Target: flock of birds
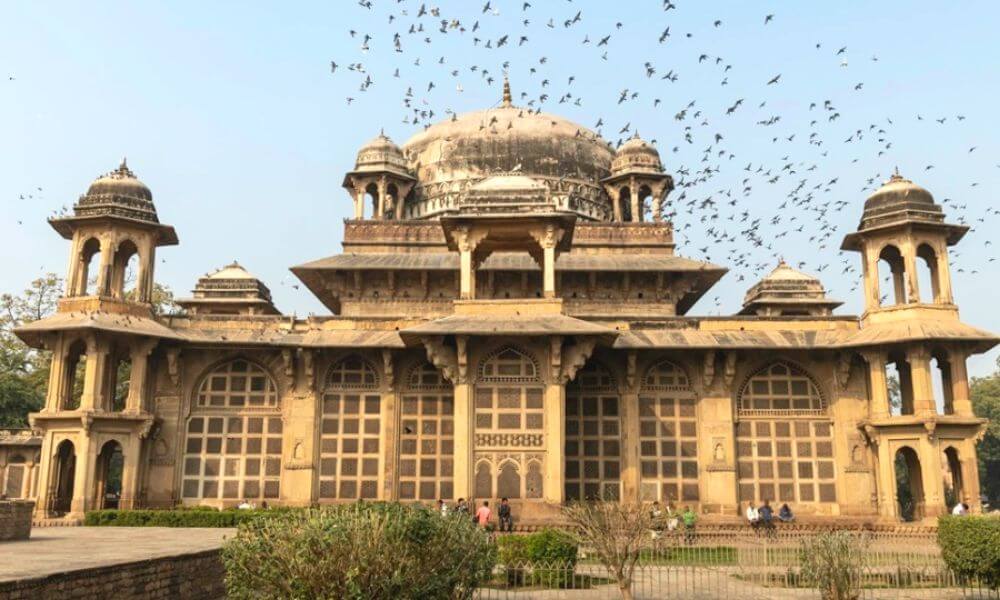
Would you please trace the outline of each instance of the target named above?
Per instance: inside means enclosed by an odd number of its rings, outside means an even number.
[[[862,174],[873,164],[884,164],[893,157],[893,131],[897,119],[910,118],[943,127],[966,121],[966,115],[910,116],[851,122],[856,103],[849,98],[790,98],[781,90],[787,80],[780,71],[754,85],[729,81],[740,71],[739,62],[696,47],[696,41],[726,27],[725,19],[711,19],[707,34],[684,22],[677,2],[662,0],[657,11],[644,7],[619,13],[664,25],[640,45],[658,58],[638,59],[633,51],[616,52],[616,42],[646,28],[617,20],[592,30],[587,9],[575,1],[537,3],[488,1],[477,7],[464,4],[453,13],[419,0],[359,0],[366,26],[349,28],[347,34],[356,44],[357,54],[330,61],[330,71],[343,88],[354,90],[345,99],[349,106],[357,105],[365,94],[401,93],[405,125],[423,127],[456,115],[450,105],[459,103],[470,82],[480,82],[496,95],[501,75],[517,69],[515,104],[530,112],[587,112],[579,83],[608,60],[623,81],[596,102],[615,111],[595,118],[592,130],[616,148],[638,131],[626,115],[651,107],[663,117],[642,120],[668,142],[656,144],[668,171],[674,175],[676,188],[664,206],[664,218],[673,222],[681,253],[728,266],[744,289],[771,270],[782,256],[796,267],[820,276],[826,285],[846,298],[861,285],[859,256],[839,251],[840,238],[858,225],[862,199],[885,180],[889,173]],[[1000,212],[991,206],[975,207],[939,195],[935,198],[943,206],[950,221],[970,225],[973,233],[952,254],[953,272],[978,274],[984,263],[994,263],[988,238],[980,248],[972,248],[975,232]],[[670,109],[673,99],[684,93],[683,77],[702,78],[716,76],[720,91],[712,98],[696,98]],[[818,42],[809,49],[829,58],[830,67],[850,74],[852,53],[846,45]],[[760,35],[781,36],[779,14],[760,14]],[[798,102],[808,116],[805,120],[768,107],[769,102],[784,107]],[[848,161],[859,178],[859,187],[848,186],[842,163]],[[577,49],[555,41],[557,32],[575,34]],[[570,58],[570,69],[556,67],[546,52]],[[903,173],[918,181],[934,164]],[[865,81],[853,81],[848,91],[862,95]],[[879,64],[879,56],[870,54],[863,61]],[[724,110],[715,111],[711,104],[722,100]],[[716,310],[723,305],[721,296],[713,297]],[[775,151],[759,151],[762,144],[772,145]],[[369,69],[369,57],[383,70]],[[967,252],[975,261],[960,259]]]
[[[454,105],[466,106],[464,92],[472,87],[499,101],[499,82],[510,71],[516,103],[525,112],[579,113],[594,125],[579,135],[598,135],[615,148],[638,132],[628,115],[642,115],[647,140],[656,145],[677,186],[664,205],[664,218],[673,222],[680,253],[729,267],[744,289],[768,272],[782,255],[798,268],[818,275],[843,300],[860,285],[860,259],[838,250],[841,237],[857,225],[863,198],[879,186],[889,173],[865,173],[873,164],[892,165],[895,124],[901,119],[914,119],[932,127],[949,127],[967,120],[964,114],[902,116],[906,107],[892,107],[898,114],[877,119],[851,116],[860,112],[865,82],[855,81],[832,97],[794,98],[784,91],[792,74],[776,70],[756,83],[744,81],[745,62],[763,63],[766,57],[723,57],[708,48],[728,26],[727,19],[702,19],[703,5],[682,8],[670,0],[617,11],[636,23],[595,15],[578,0],[542,2],[488,0],[484,4],[456,3],[452,12],[421,0],[358,0],[359,21],[345,30],[352,52],[329,61],[329,73],[337,90],[350,90],[345,98],[348,109],[398,93],[407,134],[457,114]],[[974,274],[994,260],[990,241],[974,234],[1000,214],[1000,209],[970,205],[936,194],[950,221],[970,225],[974,233],[951,254],[953,272]],[[853,52],[845,45],[820,42],[808,47],[838,75],[852,73]],[[717,94],[677,102],[686,91],[685,80],[709,79],[719,82]],[[748,26],[759,27],[761,36],[781,37],[781,14],[765,13]],[[654,21],[656,32],[638,41],[648,56],[617,48],[631,42]],[[595,72],[619,73],[620,82],[591,81]],[[903,170],[915,180],[935,165]],[[862,62],[871,67],[881,59],[866,52]],[[587,103],[603,105],[607,114],[594,114]],[[833,73],[815,73],[815,78],[834,80]],[[712,300],[718,310],[724,301],[717,295]]]

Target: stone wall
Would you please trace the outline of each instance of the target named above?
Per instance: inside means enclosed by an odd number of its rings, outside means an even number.
[[[30,535],[33,511],[35,503],[29,500],[15,500],[7,501],[0,501],[0,541],[19,540],[28,539]]]
[[[224,571],[219,549],[202,552],[67,572],[37,578],[0,582],[0,600],[81,598],[156,599],[179,598],[199,600],[220,600],[225,598]]]

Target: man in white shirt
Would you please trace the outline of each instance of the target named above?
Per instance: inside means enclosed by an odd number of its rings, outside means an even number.
[[[752,502],[748,502],[746,513],[746,518],[748,522],[755,531],[758,527],[760,520],[759,512]]]
[[[968,510],[967,506],[963,503],[959,502],[954,507],[952,511],[952,515],[957,516],[962,516],[967,514]]]

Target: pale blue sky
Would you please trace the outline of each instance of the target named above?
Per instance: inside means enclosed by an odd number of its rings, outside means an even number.
[[[200,275],[237,258],[272,288],[278,306],[287,313],[326,312],[286,269],[293,265],[337,252],[351,200],[339,186],[359,146],[382,128],[401,144],[422,126],[402,121],[413,114],[402,104],[407,87],[412,87],[412,104],[445,119],[444,109],[464,111],[492,105],[499,99],[499,82],[487,85],[480,70],[498,76],[508,60],[517,104],[548,93],[542,108],[592,127],[603,118],[602,134],[613,142],[626,124],[657,144],[667,168],[678,181],[694,182],[700,169],[711,166],[713,177],[674,191],[679,254],[733,267],[733,253],[747,253],[751,267],[734,268],[690,314],[735,313],[747,288],[773,265],[778,254],[820,276],[847,315],[860,312],[858,256],[838,252],[841,236],[856,227],[871,177],[886,178],[894,166],[933,192],[953,222],[962,218],[975,228],[956,249],[952,277],[964,321],[999,332],[996,245],[987,246],[999,224],[992,193],[1000,181],[997,114],[1000,8],[996,2],[700,2],[681,0],[664,13],[661,2],[535,1],[525,12],[520,1],[491,1],[500,13],[481,13],[481,3],[427,2],[441,14],[416,17],[421,2],[376,0],[370,10],[352,2],[8,2],[0,5],[0,250],[0,290],[17,291],[43,271],[64,272],[68,247],[44,221],[51,211],[70,206],[96,176],[115,167],[122,155],[151,189],[162,221],[176,226],[182,245],[161,250],[156,278],[184,296]],[[772,248],[754,247],[743,235],[742,212],[763,222],[759,233]],[[809,205],[779,207],[804,178],[802,195],[822,182]],[[973,375],[991,371],[995,352],[969,363]],[[439,33],[440,20],[455,18],[467,29]],[[825,219],[833,233],[826,242],[811,240]],[[778,181],[742,170],[748,164],[781,176]],[[732,240],[719,243],[706,233],[712,226]],[[737,98],[746,99],[734,115],[724,115]],[[403,53],[393,51],[393,33],[399,31]],[[582,18],[567,29],[562,24],[579,10]],[[695,100],[683,122],[673,115]],[[617,103],[624,88],[640,96]],[[410,25],[423,23],[425,32],[409,35]],[[657,40],[668,25],[671,33],[664,45]],[[364,92],[358,88],[369,74],[373,82]],[[773,126],[758,125],[776,115],[782,116]],[[673,69],[676,82],[659,78]],[[364,73],[346,68],[361,61]],[[494,48],[506,32],[509,44]],[[823,216],[814,210],[830,201]],[[689,124],[693,143],[683,139]]]

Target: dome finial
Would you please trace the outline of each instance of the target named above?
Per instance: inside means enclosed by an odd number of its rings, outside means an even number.
[[[901,175],[899,171],[898,166],[897,166],[895,167],[894,168],[894,172],[890,177],[890,182],[897,181],[901,181],[904,179]]]
[[[503,88],[502,107],[512,107],[512,97],[509,82],[508,75],[505,69],[504,76]]]

